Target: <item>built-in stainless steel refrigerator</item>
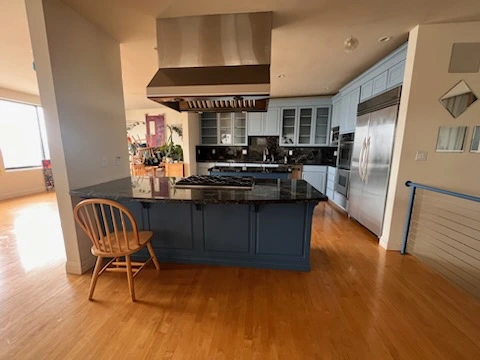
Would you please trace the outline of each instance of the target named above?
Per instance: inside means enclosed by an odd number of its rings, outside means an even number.
[[[348,214],[379,237],[382,235],[383,223],[393,149],[396,124],[401,91],[401,86],[376,97],[359,104],[357,118],[350,176]]]

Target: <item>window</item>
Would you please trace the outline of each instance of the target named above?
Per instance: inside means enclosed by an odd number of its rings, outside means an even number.
[[[42,135],[41,127],[44,131],[44,127],[43,113],[39,107],[22,103],[0,100],[0,148],[2,152],[5,168],[9,169],[37,167],[42,165],[42,161],[48,153],[46,142],[41,140],[46,138],[45,131]]]

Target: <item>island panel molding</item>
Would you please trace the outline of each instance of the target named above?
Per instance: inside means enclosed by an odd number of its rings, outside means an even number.
[[[132,211],[140,229],[154,231],[154,236],[151,243],[159,260],[165,262],[218,265],[310,271],[310,245],[313,210],[319,201],[326,201],[327,197],[303,180],[257,180],[252,190],[205,189],[176,189],[174,178],[139,178],[131,177],[70,191],[72,196],[83,198],[104,198],[116,200]],[[145,259],[149,256],[146,251],[138,253],[137,259]]]

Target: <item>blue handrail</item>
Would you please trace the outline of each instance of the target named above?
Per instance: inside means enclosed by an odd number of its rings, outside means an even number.
[[[405,184],[407,187],[411,187],[407,212],[407,216],[404,229],[403,240],[401,251],[401,254],[405,254],[406,250],[412,215],[416,192],[417,188],[426,190],[459,198],[476,202],[480,202],[480,197],[459,193],[429,186],[409,181],[408,180]]]

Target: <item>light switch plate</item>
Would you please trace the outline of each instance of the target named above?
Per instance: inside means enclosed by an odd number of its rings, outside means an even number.
[[[247,149],[242,149],[242,154],[245,155],[247,154]]]
[[[293,150],[289,150],[288,153],[289,156],[292,156],[293,154]]]
[[[427,159],[428,152],[422,151],[417,151],[415,157],[415,161],[426,161]]]

